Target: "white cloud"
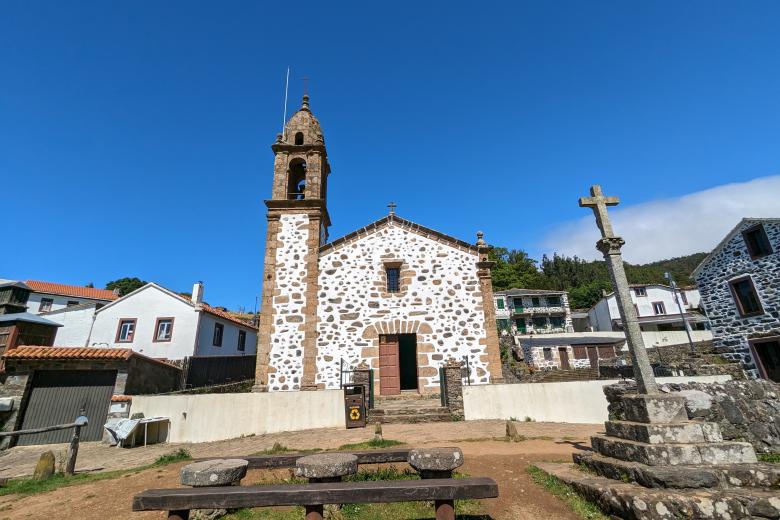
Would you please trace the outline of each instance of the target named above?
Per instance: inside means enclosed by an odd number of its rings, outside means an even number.
[[[753,181],[723,185],[679,197],[654,201],[627,207],[609,208],[615,233],[627,240],[623,250],[625,260],[632,263],[644,263],[699,252],[709,252],[743,217],[771,217],[780,218],[780,175],[751,180]],[[589,259],[601,258],[600,253],[594,248],[599,235],[592,212],[588,209],[588,216],[562,224],[546,235],[542,241],[541,250]]]

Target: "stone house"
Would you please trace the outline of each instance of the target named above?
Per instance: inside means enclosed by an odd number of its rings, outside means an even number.
[[[449,359],[468,360],[472,384],[484,384],[501,380],[501,368],[490,275],[489,248],[478,234],[477,243],[468,243],[397,216],[391,203],[388,215],[341,238],[328,242],[330,219],[327,203],[327,184],[330,168],[321,125],[310,109],[307,95],[301,107],[290,119],[272,147],[275,156],[272,195],[266,202],[268,210],[256,381],[257,391],[285,391],[340,388],[343,368],[354,368],[364,364],[374,369],[375,388],[383,395],[435,392],[439,390],[439,370]]]
[[[497,291],[494,296],[497,322],[499,330],[511,334],[544,334],[573,332],[572,317],[567,292],[561,291],[526,289],[511,289],[504,291]]]
[[[749,375],[780,382],[780,251],[780,219],[766,218],[745,218],[735,226],[695,270],[693,274],[701,291],[702,303],[711,321],[714,346],[723,351],[724,357],[741,362]]]

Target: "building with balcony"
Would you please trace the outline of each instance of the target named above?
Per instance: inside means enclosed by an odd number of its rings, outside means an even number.
[[[511,289],[509,290],[496,292],[494,296],[498,326],[502,333],[515,335],[560,333],[573,332],[572,318],[566,291],[559,291],[528,289]]]

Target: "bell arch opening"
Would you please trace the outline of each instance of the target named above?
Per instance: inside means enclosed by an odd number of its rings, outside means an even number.
[[[307,165],[303,159],[294,159],[290,164],[288,171],[288,178],[287,191],[289,200],[301,200],[305,199],[305,185]]]

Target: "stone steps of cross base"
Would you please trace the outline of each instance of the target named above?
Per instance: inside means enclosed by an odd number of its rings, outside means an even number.
[[[746,487],[776,489],[780,487],[780,465],[764,463],[708,465],[651,466],[635,462],[625,461],[591,452],[579,452],[572,455],[575,463],[600,476],[614,480],[631,481],[648,488],[670,488],[677,489],[700,488],[735,488]]]
[[[581,495],[590,501],[599,504],[606,512],[619,518],[633,518],[647,520],[663,520],[675,518],[717,519],[780,518],[780,501],[777,497],[777,490],[769,490],[752,488],[724,489],[664,489],[646,488],[631,482],[617,481],[582,471],[572,464],[549,463],[537,462],[536,466],[572,486]]]
[[[591,444],[595,451],[602,455],[622,460],[638,462],[652,466],[670,466],[704,464],[708,465],[730,463],[754,463],[758,460],[751,444],[743,442],[679,443],[652,444],[601,435],[591,436]]]
[[[689,421],[670,423],[643,423],[627,421],[608,421],[605,423],[607,436],[653,444],[670,443],[688,443],[719,442],[723,441],[718,423]]]

